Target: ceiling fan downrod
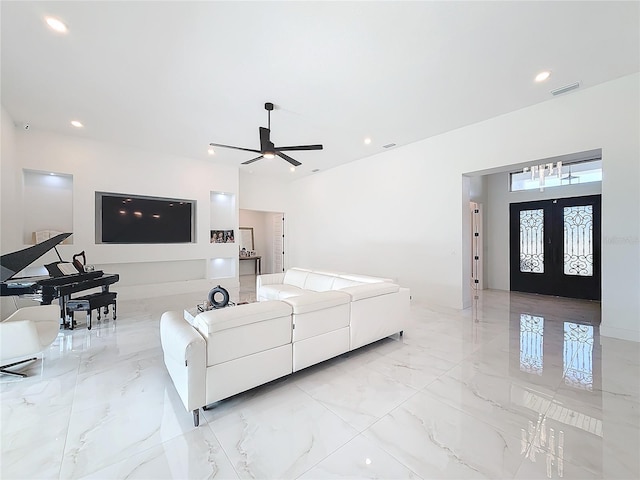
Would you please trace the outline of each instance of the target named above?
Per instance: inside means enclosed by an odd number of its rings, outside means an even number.
[[[268,103],[265,103],[265,109],[267,110],[268,114],[268,127],[267,127],[270,131],[270,114],[273,109],[274,111],[274,104],[270,102],[266,102]]]

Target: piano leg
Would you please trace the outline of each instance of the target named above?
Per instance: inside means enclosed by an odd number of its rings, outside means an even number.
[[[66,309],[66,302],[65,297],[61,296],[62,297],[59,297],[58,301],[60,308],[60,328],[64,330],[67,326],[68,317]]]

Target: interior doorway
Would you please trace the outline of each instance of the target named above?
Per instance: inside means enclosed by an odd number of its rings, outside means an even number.
[[[510,204],[510,290],[593,300],[601,300],[601,195],[586,196],[517,203]]]
[[[284,223],[285,215],[281,212],[273,212],[239,209],[239,227],[253,228],[254,250],[256,255],[261,257],[261,273],[265,274],[282,272],[285,267],[285,232]],[[255,267],[253,262],[240,262],[239,269],[239,274],[241,277],[245,275],[255,275]]]

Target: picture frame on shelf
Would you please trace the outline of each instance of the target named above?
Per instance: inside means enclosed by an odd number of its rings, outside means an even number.
[[[239,243],[240,250],[253,251],[254,249],[254,240],[253,227],[239,227],[240,232]]]
[[[210,230],[210,243],[235,243],[235,239],[234,230]]]

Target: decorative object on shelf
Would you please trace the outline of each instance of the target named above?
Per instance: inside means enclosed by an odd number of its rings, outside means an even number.
[[[228,291],[219,285],[210,290],[208,297],[208,301],[211,306],[215,309],[226,307],[229,303],[229,295]]]
[[[33,239],[35,244],[39,244],[46,240],[53,238],[63,233],[64,232],[53,230],[40,230],[33,233]],[[60,243],[64,243],[64,241]]]
[[[555,174],[557,178],[561,178],[562,170],[562,162],[558,161],[555,166],[551,163],[530,166],[523,169],[523,173],[531,172],[531,179],[532,181],[538,178],[539,188],[540,186],[540,191],[544,191],[545,177],[549,177]]]
[[[211,233],[210,238],[210,243],[235,243],[234,230],[211,230],[210,233]]]
[[[240,251],[247,251],[249,252],[254,250],[254,238],[253,227],[239,227],[240,234],[239,239],[239,245]]]

